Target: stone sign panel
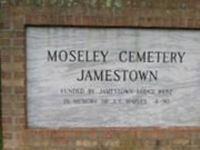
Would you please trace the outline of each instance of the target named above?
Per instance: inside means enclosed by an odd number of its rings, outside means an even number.
[[[151,126],[165,127],[172,126],[200,126],[200,120],[200,40],[199,31],[187,30],[138,29],[128,28],[86,28],[64,27],[27,27],[26,37],[27,45],[27,94],[28,126],[34,128],[60,128],[83,127],[136,127],[140,126],[144,127]]]

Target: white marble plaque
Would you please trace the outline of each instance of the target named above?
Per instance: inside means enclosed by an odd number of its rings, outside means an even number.
[[[188,30],[137,29],[113,28],[84,28],[62,27],[27,27],[27,72],[28,118],[28,126],[34,128],[60,128],[83,127],[141,127],[154,126],[158,127],[185,126],[200,126],[200,120],[200,31]]]

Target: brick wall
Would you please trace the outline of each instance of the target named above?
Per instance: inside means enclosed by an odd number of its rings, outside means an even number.
[[[4,150],[75,150],[106,150],[110,149],[119,150],[200,150],[200,128],[187,128],[189,127],[176,128],[115,128],[67,129],[58,130],[38,129],[31,129],[26,127],[26,71],[25,29],[27,25],[40,25],[73,26],[86,26],[133,27],[146,27],[200,29],[200,0],[1,0],[0,17],[0,48],[1,52],[2,106],[2,120],[4,144]]]

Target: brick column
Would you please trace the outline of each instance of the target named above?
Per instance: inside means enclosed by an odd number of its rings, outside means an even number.
[[[26,39],[25,34],[27,25],[38,26],[62,26],[113,27],[148,28],[179,28],[187,30],[190,29],[200,29],[200,0],[108,0],[56,0],[52,1],[44,0],[4,0],[0,14],[3,22],[0,22],[0,37],[1,65],[2,113],[2,121],[4,144],[4,150],[49,150],[53,149],[64,150],[82,149],[86,150],[94,148],[105,149],[136,149],[153,150],[157,149],[170,150],[187,149],[196,150],[200,150],[200,128],[195,127],[187,128],[169,128],[165,129],[159,128],[117,128],[65,129],[60,130],[38,129],[32,129],[27,127],[27,118],[26,77]]]

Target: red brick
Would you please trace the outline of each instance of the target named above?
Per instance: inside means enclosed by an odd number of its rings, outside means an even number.
[[[13,28],[18,29],[16,30],[24,29],[25,17],[21,16],[17,16],[12,20],[12,24]]]
[[[3,84],[2,89],[2,93],[7,94],[12,94],[12,90],[13,88],[9,86],[4,86]]]
[[[11,124],[12,122],[12,118],[10,117],[4,117],[2,118],[3,124]]]
[[[11,77],[12,73],[10,72],[1,71],[3,72],[1,73],[2,79],[7,80],[11,79]]]
[[[11,19],[7,18],[6,17],[3,21],[2,27],[3,26],[2,28],[5,29],[11,29]]]
[[[17,79],[24,79],[25,77],[25,73],[23,72],[14,72],[14,78]]]
[[[10,44],[10,40],[8,39],[1,38],[0,41],[0,46],[5,45],[9,45]]]
[[[14,90],[15,94],[25,94],[25,87],[17,86],[13,88],[15,89]]]
[[[1,54],[1,61],[2,63],[6,63],[11,62],[11,56],[8,54]]]
[[[3,136],[4,139],[9,139],[7,140],[12,139],[12,133],[4,133]]]
[[[25,39],[23,38],[14,38],[13,41],[13,45],[16,46],[25,44]]]
[[[23,117],[19,117],[21,118],[16,118],[15,121],[17,124],[24,124],[25,120],[25,118]],[[24,106],[25,106],[25,105],[24,104]]]
[[[5,150],[14,149],[18,150],[25,149],[67,149],[71,144],[74,150],[74,141],[80,138],[83,139],[115,139],[120,135],[130,136],[136,139],[134,144],[143,145],[149,150],[158,148],[167,150],[176,149],[197,149],[199,139],[200,130],[193,127],[189,128],[175,128],[169,129],[147,128],[132,128],[128,130],[126,128],[112,129],[108,128],[100,129],[65,129],[59,130],[35,129],[25,128],[26,119],[25,108],[27,100],[26,97],[26,87],[24,83],[25,79],[25,57],[23,52],[15,53],[16,50],[25,50],[25,25],[60,25],[67,26],[71,25],[92,26],[136,27],[167,27],[178,28],[182,27],[187,28],[200,28],[199,10],[200,6],[200,1],[196,0],[185,1],[179,0],[158,0],[152,1],[131,0],[127,1],[121,1],[123,7],[119,8],[115,6],[108,7],[103,1],[97,1],[98,5],[92,6],[84,1],[77,1],[79,4],[72,7],[51,6],[45,5],[44,7],[26,6],[28,4],[23,4],[23,1],[17,2],[18,6],[12,6],[6,5],[5,10],[5,17],[3,21],[0,25],[1,29],[0,34],[0,48],[7,52],[2,55],[1,53],[2,71],[2,78],[3,82],[2,89],[3,96],[2,101],[3,109],[3,126],[5,141]],[[158,140],[160,141],[161,145],[162,146],[158,147],[159,143]],[[9,82],[9,86],[4,85]],[[9,48],[10,54],[6,48]],[[52,146],[48,146],[49,142]],[[166,147],[161,143],[165,143]],[[13,84],[10,84],[12,79]],[[117,2],[113,0],[112,3]]]
[[[24,62],[25,58],[24,60],[24,56],[20,55],[16,55],[18,56],[14,56],[13,60],[14,58],[14,62]]]

